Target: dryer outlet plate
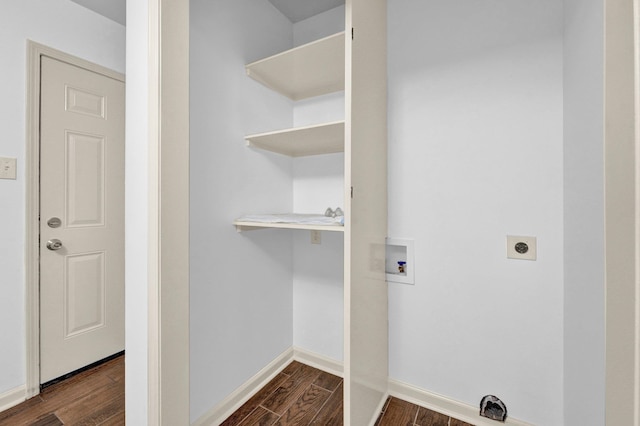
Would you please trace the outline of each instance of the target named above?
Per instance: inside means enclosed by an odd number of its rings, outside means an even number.
[[[513,236],[507,235],[507,258],[511,259],[528,260],[537,260],[537,244],[536,237],[530,236]]]

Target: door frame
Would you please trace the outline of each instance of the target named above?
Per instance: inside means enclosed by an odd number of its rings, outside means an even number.
[[[190,423],[189,344],[189,43],[189,0],[143,0],[127,2],[127,103],[126,200],[126,229],[135,225],[141,232],[126,233],[127,263],[126,269],[127,363],[134,366],[126,369],[126,423],[154,425],[185,425]]]
[[[25,291],[26,357],[26,399],[30,398],[40,393],[40,292],[39,288],[40,280],[40,260],[39,256],[40,244],[40,220],[39,216],[40,208],[40,81],[41,57],[46,56],[125,83],[125,76],[120,73],[66,53],[32,41],[27,39],[27,82],[26,105],[27,110],[26,119],[26,147],[25,170],[26,186],[25,251],[25,277],[26,287]]]
[[[605,403],[606,425],[626,424],[640,426],[640,122],[638,115],[640,108],[640,57],[639,36],[640,0],[605,0],[605,103],[604,107],[605,133],[605,229],[606,371],[605,376],[606,388]]]

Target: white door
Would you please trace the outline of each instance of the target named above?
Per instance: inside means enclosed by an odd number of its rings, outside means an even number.
[[[124,350],[124,83],[102,75],[51,58],[43,57],[41,71],[40,244],[40,306],[41,384]]]

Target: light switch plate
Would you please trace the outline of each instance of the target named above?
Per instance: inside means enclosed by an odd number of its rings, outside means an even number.
[[[536,237],[530,236],[507,236],[507,258],[511,259],[532,260],[537,260],[537,244]]]
[[[0,157],[0,179],[16,179],[16,162],[17,164],[16,158],[12,158]]]

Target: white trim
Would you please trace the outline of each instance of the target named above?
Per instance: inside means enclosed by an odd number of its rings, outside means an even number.
[[[161,114],[160,109],[160,26],[160,14],[161,0],[148,0],[148,7],[148,118],[148,217],[148,236],[147,245],[148,257],[147,272],[148,280],[147,355],[148,425],[161,425],[161,343],[160,339],[161,329],[160,322],[161,318],[160,277],[159,227],[160,215],[160,174],[159,155]]]
[[[638,280],[639,276],[638,213],[639,182],[638,175],[638,103],[637,24],[638,2],[629,0],[606,0],[605,5],[605,128],[605,269],[606,307],[605,420],[607,424],[620,424],[640,426],[639,411],[638,342]]]
[[[26,104],[26,144],[25,173],[26,184],[25,251],[25,287],[26,350],[26,385],[24,391],[27,399],[39,394],[40,378],[39,367],[40,363],[39,296],[39,197],[40,187],[39,183],[40,157],[39,125],[40,121],[40,62],[43,55],[105,76],[120,81],[125,82],[125,75],[55,49],[27,40],[27,71]]]
[[[302,363],[340,377],[344,377],[344,366],[343,362],[297,347],[293,347],[293,359]]]
[[[191,425],[195,426],[216,425],[222,422],[251,398],[257,391],[263,387],[285,368],[292,361],[297,361],[337,376],[343,377],[343,363],[328,357],[297,347],[293,347],[288,349],[252,377],[216,406],[202,416]]]
[[[394,397],[410,402],[477,426],[496,426],[496,421],[479,416],[479,407],[469,405],[416,387],[393,379],[389,379],[389,394]],[[508,416],[505,422],[500,424],[510,426],[532,426],[531,424],[513,418]]]
[[[639,117],[640,109],[640,0],[634,0],[634,58],[635,120],[635,187],[636,191],[635,198],[635,274],[636,295],[635,318],[635,354],[634,391],[635,395],[634,414],[634,425],[640,426],[640,212],[640,115]]]
[[[189,115],[189,0],[152,0],[150,27],[150,34],[149,95],[150,104],[149,155],[150,164],[149,183],[149,286],[150,290],[149,309],[149,348],[150,383],[149,394],[152,398],[150,407],[149,424],[163,426],[184,425],[190,422],[189,370]]]
[[[285,368],[295,357],[293,348],[289,348],[238,388],[216,406],[198,419],[191,425],[196,426],[201,426],[218,425],[222,422],[246,402],[259,390],[263,387]]]
[[[40,46],[29,40],[27,44],[27,66],[26,125],[26,146],[25,169],[26,188],[25,247],[25,286],[26,368],[26,398],[39,394],[40,377],[39,372],[40,349],[39,342],[39,190],[39,120],[40,70],[40,61],[41,53]]]
[[[26,387],[27,386],[23,385],[0,394],[0,412],[4,411],[25,401],[26,399]]]
[[[284,352],[239,387],[225,399],[194,422],[191,426],[217,426],[245,403],[278,374],[292,361],[297,361],[343,378],[343,362],[297,347],[293,347]],[[497,422],[479,416],[479,407],[469,405],[390,378],[388,384],[388,394],[382,399],[379,408],[374,414],[371,425],[375,423],[389,395],[478,426],[495,426]],[[507,416],[505,426],[532,426],[532,424]]]

